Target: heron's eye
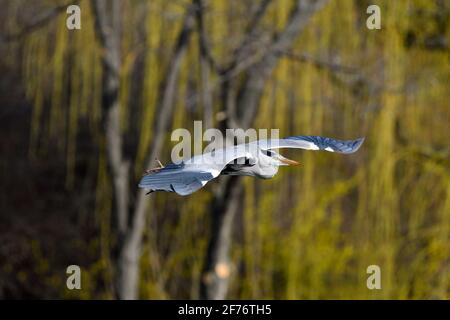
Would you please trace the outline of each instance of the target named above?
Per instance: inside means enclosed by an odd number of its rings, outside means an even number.
[[[269,150],[262,150],[262,153],[270,157],[272,157],[275,153]]]

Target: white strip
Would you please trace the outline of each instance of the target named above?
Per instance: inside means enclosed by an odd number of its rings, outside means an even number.
[[[309,142],[310,148],[310,150],[319,150],[320,148],[315,144],[311,142]]]

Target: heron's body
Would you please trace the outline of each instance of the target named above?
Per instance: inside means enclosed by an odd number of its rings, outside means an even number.
[[[263,179],[269,179],[275,176],[278,171],[279,166],[273,161],[271,157],[266,155],[259,150],[259,159],[258,163],[252,162],[247,160],[247,158],[242,161],[237,160],[227,164],[221,172],[222,175],[227,175],[250,176],[255,177]]]
[[[143,177],[138,186],[151,192],[156,191],[162,191],[175,192],[181,195],[188,195],[203,187],[209,181],[221,175],[228,175],[251,176],[265,179],[269,179],[276,175],[280,166],[289,165],[297,165],[297,162],[286,158],[277,153],[273,149],[286,148],[298,148],[310,150],[323,150],[341,153],[353,153],[360,147],[364,139],[349,140],[345,141],[315,136],[296,136],[283,139],[261,140],[224,148],[200,155],[195,156],[181,164],[171,164]]]

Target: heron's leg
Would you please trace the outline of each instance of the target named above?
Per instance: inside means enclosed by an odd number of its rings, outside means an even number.
[[[158,164],[160,168],[164,168],[164,165],[159,161],[160,160],[156,158],[155,160]]]

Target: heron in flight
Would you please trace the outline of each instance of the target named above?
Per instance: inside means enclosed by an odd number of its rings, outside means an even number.
[[[346,154],[354,153],[362,145],[364,138],[353,140],[339,140],[317,136],[294,136],[281,139],[271,139],[254,141],[249,143],[232,146],[195,156],[186,161],[176,164],[172,163],[164,167],[160,164],[160,168],[148,170],[148,174],[142,177],[139,186],[150,193],[156,191],[174,192],[183,196],[191,194],[204,186],[210,181],[220,175],[252,176],[264,179],[270,179],[277,173],[280,166],[299,165],[298,162],[284,157],[274,150],[282,148],[296,148],[310,150],[321,150]]]

